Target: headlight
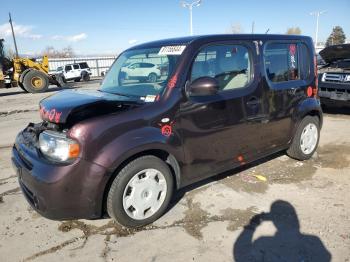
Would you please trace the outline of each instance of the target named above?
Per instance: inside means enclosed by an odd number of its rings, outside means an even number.
[[[40,151],[48,158],[52,160],[64,162],[78,157],[80,152],[80,148],[79,144],[75,141],[66,137],[63,133],[60,133],[52,131],[43,131],[39,136],[39,143]]]

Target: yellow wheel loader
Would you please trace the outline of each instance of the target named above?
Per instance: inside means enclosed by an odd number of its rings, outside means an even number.
[[[60,87],[60,82],[56,80],[61,76],[52,76],[48,74],[49,68],[48,57],[46,56],[43,57],[41,62],[36,62],[35,59],[23,58],[19,58],[18,53],[17,46],[13,29],[12,24],[11,15],[9,21],[11,26],[16,53],[16,57],[12,59],[6,58],[4,50],[3,39],[0,39],[0,87],[5,87],[7,88],[19,86],[26,92],[35,93],[44,92],[48,90],[49,84],[54,84]]]

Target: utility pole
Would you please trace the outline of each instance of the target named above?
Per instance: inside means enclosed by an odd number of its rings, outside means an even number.
[[[181,2],[182,7],[187,8],[189,9],[190,13],[190,34],[192,37],[193,33],[193,28],[192,13],[193,7],[197,7],[200,6],[201,2],[201,0],[196,0],[198,1],[195,1],[189,4],[190,3],[185,2]]]
[[[11,28],[13,38],[15,49],[16,54],[16,58],[17,58],[19,57],[17,45],[14,31],[12,21],[11,15],[9,12],[9,21]]]
[[[254,34],[255,21],[253,21],[252,24],[252,32],[250,33]]]
[[[16,40],[14,31],[12,21],[11,15],[9,12],[9,22],[11,27],[13,39],[15,48],[16,56],[17,59],[19,57],[18,52],[18,50]]]
[[[316,48],[318,43],[318,39],[319,23],[319,19],[320,15],[325,13],[327,11],[325,10],[323,11],[315,11],[310,13],[310,15],[315,15],[316,17],[316,25],[315,40],[315,46]]]

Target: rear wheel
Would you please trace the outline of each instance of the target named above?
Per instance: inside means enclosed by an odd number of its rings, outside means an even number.
[[[289,149],[286,151],[289,156],[298,160],[306,160],[312,157],[317,148],[319,141],[320,134],[319,121],[318,117],[312,116],[306,116],[301,122],[297,130]]]
[[[134,160],[125,166],[117,175],[110,188],[107,199],[107,210],[109,215],[122,225],[129,227],[137,227],[146,225],[158,219],[165,211],[170,201],[173,190],[173,179],[172,174],[167,164],[160,159],[154,156],[144,156]]]
[[[87,73],[83,73],[82,76],[83,81],[85,81],[85,82],[90,80],[90,75]]]
[[[157,80],[157,75],[154,73],[150,73],[148,77],[148,81],[152,83],[156,82]]]
[[[40,71],[36,70],[30,70],[23,78],[23,88],[29,92],[32,93],[38,93],[47,91],[49,84],[49,80],[47,75]]]

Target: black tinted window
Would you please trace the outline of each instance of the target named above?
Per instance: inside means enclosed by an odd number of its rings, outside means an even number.
[[[69,71],[72,70],[71,66],[65,66],[65,71]]]
[[[281,82],[300,79],[299,75],[298,64],[298,59],[297,44],[293,43],[272,43],[267,45],[264,54],[264,58],[267,77],[273,82]]]
[[[250,81],[251,74],[250,65],[251,58],[247,47],[240,45],[218,45],[214,46],[210,46],[203,49],[197,56],[192,66],[191,77],[191,81],[201,77],[207,76],[215,78],[219,82],[220,90],[230,90],[245,87]]]
[[[300,65],[299,64],[300,72],[300,79],[304,79],[302,80],[308,79],[311,73],[311,60],[310,60],[312,57],[310,53],[309,49],[306,45],[301,43],[302,44],[298,44],[300,52],[300,57],[299,61]]]
[[[79,69],[79,65],[78,64],[74,64],[73,67],[75,69]]]
[[[142,63],[142,67],[145,68],[150,68],[154,67],[154,64],[150,63]]]
[[[88,64],[85,62],[81,62],[83,63],[79,63],[81,69],[84,69],[89,68]]]

